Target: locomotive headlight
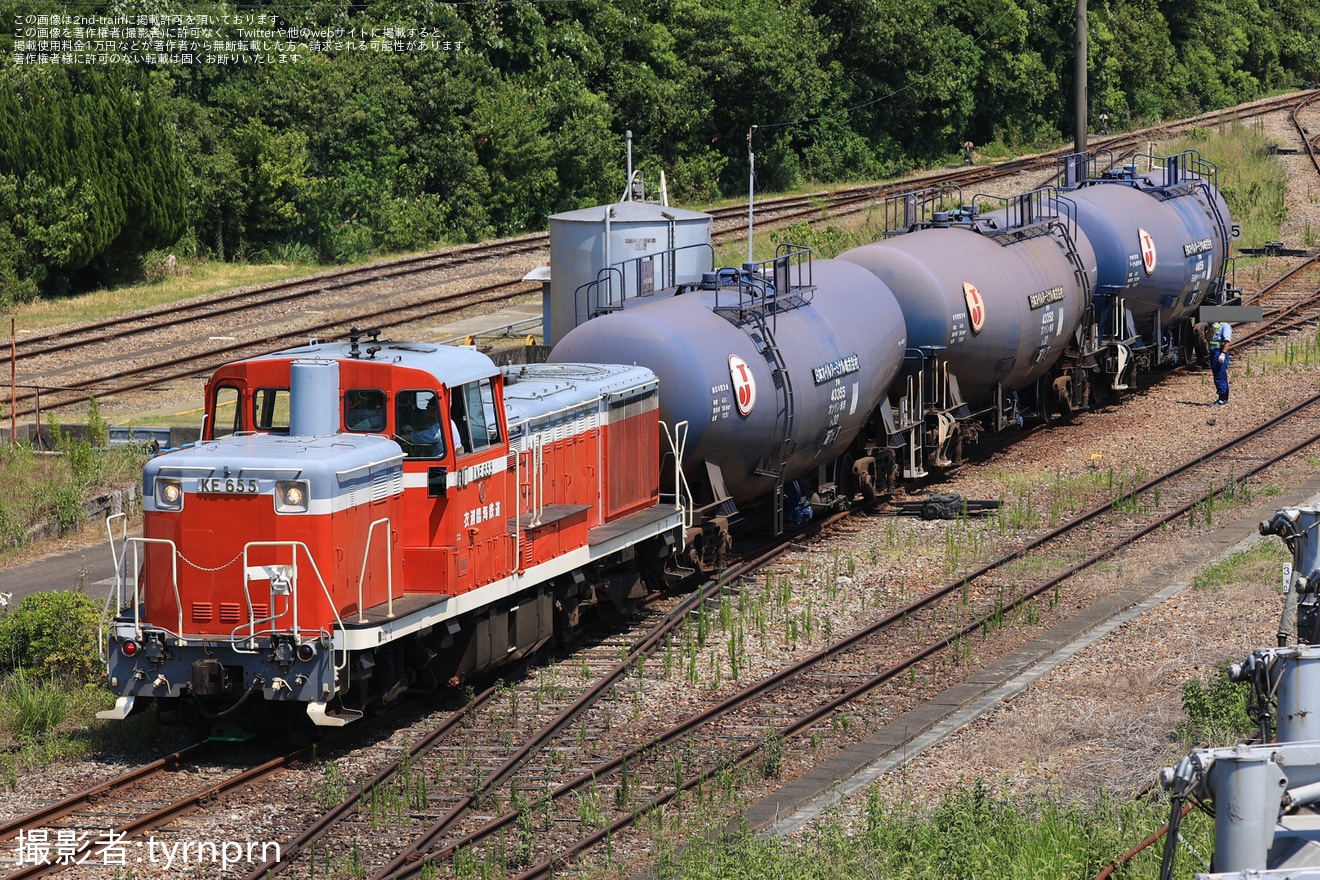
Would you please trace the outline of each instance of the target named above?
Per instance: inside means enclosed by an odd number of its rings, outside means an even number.
[[[157,478],[155,482],[155,497],[156,505],[160,510],[177,511],[182,509],[184,496],[181,481],[177,479],[163,478]]]
[[[276,485],[275,501],[276,505],[276,511],[280,513],[303,513],[308,511],[308,504],[309,488],[306,481],[278,481]]]

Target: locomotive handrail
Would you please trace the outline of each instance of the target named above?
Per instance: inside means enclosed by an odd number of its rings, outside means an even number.
[[[127,545],[127,514],[121,512],[107,516],[106,525],[112,556],[113,567],[117,575],[120,568],[120,555],[116,550],[113,524],[116,519],[122,521],[123,528],[120,537],[121,545],[126,552]],[[116,610],[122,607],[122,592],[118,592],[117,598],[119,604]],[[116,586],[118,583],[118,577],[116,577]]]
[[[334,615],[341,633],[345,632],[346,628],[312,553],[304,541],[255,541],[246,543],[242,553],[244,565],[244,591],[248,593],[248,555],[250,550],[257,547],[287,547],[293,550],[293,563],[294,577],[291,583],[291,600],[294,604],[296,621],[296,600],[298,587],[297,566],[297,552],[300,547],[306,554],[308,561],[327,600],[328,606]],[[342,661],[335,664],[336,673],[346,670],[348,661],[348,650],[345,642],[340,649]],[[231,648],[237,652],[240,651],[236,642],[231,642]],[[294,629],[295,637],[301,639],[301,631]],[[334,650],[332,633],[330,641],[332,650]],[[247,600],[251,609],[250,593]],[[252,613],[249,609],[250,622],[252,617]]]
[[[367,537],[359,579],[358,598],[358,623],[365,623],[363,596],[363,586],[373,538],[377,526],[384,524],[388,526],[390,522],[388,516],[372,522],[369,527]],[[387,540],[386,544],[387,570],[387,617],[394,618],[392,607],[393,594],[392,585],[392,542]],[[297,621],[295,610],[295,629]]]
[[[160,538],[126,537],[125,556],[116,572],[116,580],[115,587],[122,605],[123,585],[125,579],[122,564],[127,561],[127,546],[134,547],[134,571],[141,571],[139,549],[141,545],[151,543],[169,545],[171,552],[171,584],[178,612],[177,634],[183,633],[183,608],[178,586],[178,569],[177,562],[179,553],[173,540]],[[139,639],[141,639],[141,580],[135,577],[134,582],[134,625]]]
[[[108,662],[108,650],[107,631],[108,623],[123,607],[122,592],[118,575],[120,568],[120,554],[116,551],[113,524],[115,520],[121,520],[123,527],[120,538],[126,549],[127,533],[127,514],[122,512],[106,516],[106,525],[112,556],[113,568],[116,573],[116,579],[106,597],[98,625],[98,652],[102,662]],[[111,607],[112,600],[115,604]]]

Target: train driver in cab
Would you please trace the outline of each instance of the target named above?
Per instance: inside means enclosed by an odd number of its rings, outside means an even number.
[[[442,457],[445,453],[445,442],[440,427],[439,395],[431,394],[423,412],[421,426],[412,432],[412,441],[414,445],[429,447],[429,457]]]

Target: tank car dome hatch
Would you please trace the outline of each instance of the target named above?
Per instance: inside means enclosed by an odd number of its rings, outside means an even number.
[[[555,345],[572,329],[589,318],[599,305],[617,303],[625,294],[698,281],[712,263],[711,235],[712,219],[709,214],[644,202],[628,201],[551,215],[549,222],[551,262],[549,325],[545,329],[546,344]],[[616,266],[597,289],[585,290],[609,266]],[[664,253],[676,249],[672,256]]]
[[[901,312],[893,295],[877,277],[849,263],[829,260],[812,262],[813,294],[809,301],[754,320],[717,307],[738,301],[729,288],[692,290],[672,297],[641,300],[645,307],[625,308],[589,321],[571,331],[550,354],[551,362],[632,363],[652,369],[660,379],[660,417],[669,427],[686,420],[690,426],[683,460],[694,463],[688,479],[705,486],[718,477],[735,503],[765,494],[780,480],[794,480],[837,458],[860,431],[898,373],[907,346]]]
[[[942,348],[964,398],[974,409],[992,401],[997,384],[1010,391],[1023,388],[1046,374],[1070,342],[1081,321],[1088,301],[1082,278],[1059,240],[1054,235],[1037,235],[1009,241],[961,227],[923,229],[848,251],[838,257],[871,271],[895,293],[906,323],[909,348]],[[1073,242],[1083,267],[1095,263],[1089,243],[1079,234]]]

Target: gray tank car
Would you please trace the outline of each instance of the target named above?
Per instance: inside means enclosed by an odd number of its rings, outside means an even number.
[[[1139,174],[1135,165],[1096,170],[1102,156],[1068,157],[1063,174],[1064,184],[1072,188],[1067,205],[1075,206],[1075,219],[1094,249],[1100,275],[1095,290],[1096,316],[1105,338],[1125,347],[1144,369],[1178,362],[1178,349],[1190,349],[1190,319],[1202,303],[1220,296],[1228,249],[1228,208],[1214,183],[1215,169],[1192,152],[1164,158],[1140,157],[1156,167]]]
[[[856,263],[876,275],[894,293],[905,316],[909,348],[938,352],[956,383],[954,392],[974,413],[994,406],[1004,393],[1027,388],[1049,373],[1070,346],[1074,347],[1096,277],[1095,256],[1087,239],[1056,209],[1057,197],[1037,192],[1011,200],[1010,207],[989,214],[977,211],[979,196],[967,209],[934,212],[930,220],[911,225],[912,231],[844,252],[838,259]]]
[[[661,419],[671,426],[686,420],[689,426],[684,456],[687,478],[699,500],[739,503],[775,493],[776,488],[802,478],[813,478],[812,491],[828,494],[834,481],[848,478],[832,470],[883,398],[899,370],[907,343],[902,314],[892,292],[874,275],[847,261],[810,260],[808,251],[798,249],[789,257],[708,275],[704,282],[627,300],[623,307],[575,327],[554,349],[549,360],[637,364],[649,367],[661,378]]]

